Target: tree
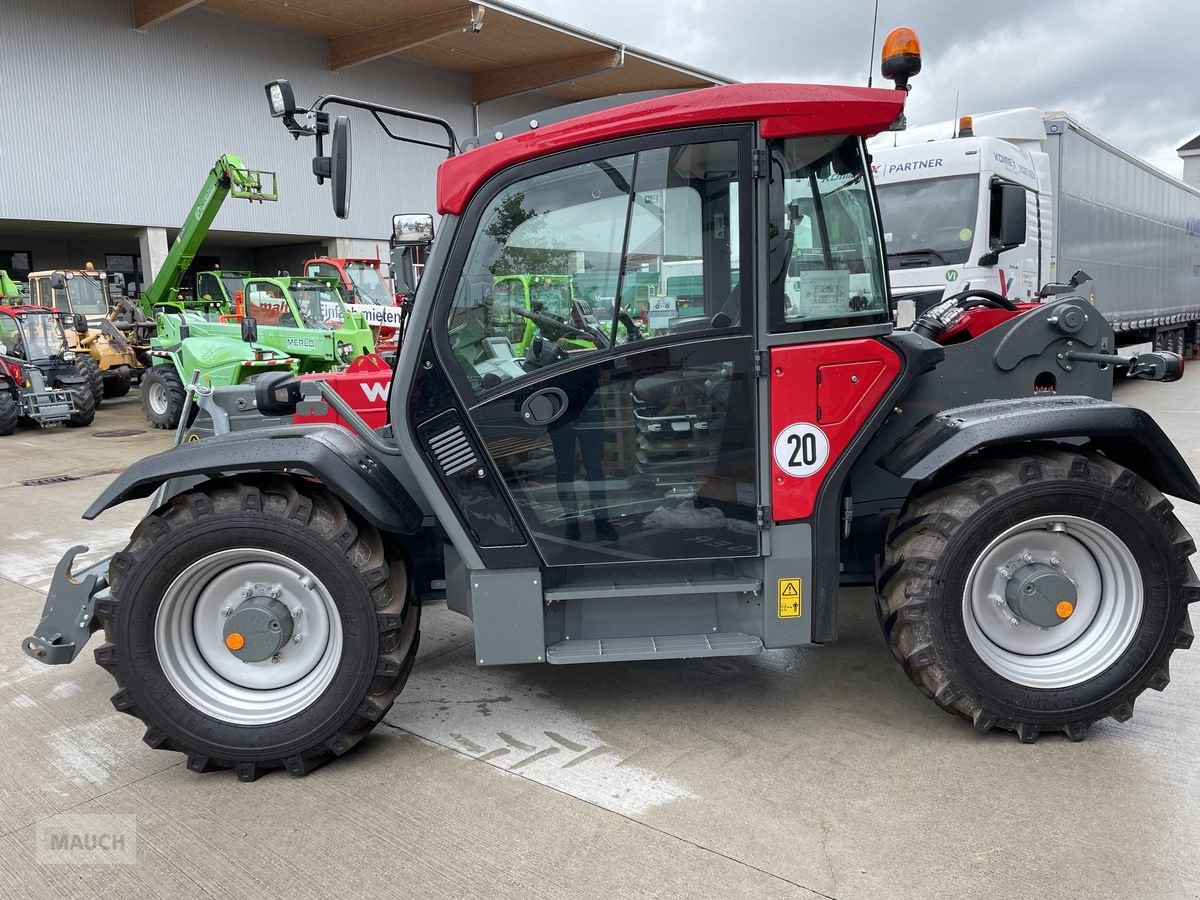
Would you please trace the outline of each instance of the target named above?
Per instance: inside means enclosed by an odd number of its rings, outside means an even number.
[[[501,248],[500,254],[488,270],[495,276],[514,274],[546,274],[567,273],[570,264],[571,254],[568,250],[540,247],[511,247],[508,242],[515,230],[522,225],[522,237],[527,240],[531,236],[542,236],[545,222],[538,218],[539,214],[536,210],[524,208],[525,194],[518,192],[509,195],[500,201],[492,222],[484,228],[484,233],[496,241]]]

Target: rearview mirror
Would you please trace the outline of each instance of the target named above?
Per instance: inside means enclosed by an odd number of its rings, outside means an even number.
[[[1026,191],[1024,187],[1006,182],[999,182],[991,186],[990,201],[989,251],[979,258],[978,264],[982,266],[993,266],[997,264],[999,253],[1019,246],[1025,242],[1027,231]]]
[[[1167,351],[1155,351],[1137,355],[1129,369],[1129,376],[1142,379],[1165,382],[1177,381],[1182,377],[1184,369],[1184,363],[1181,355]]]
[[[50,278],[50,287],[54,290],[64,290],[67,286],[66,276],[61,272],[54,272]]]
[[[258,335],[257,322],[255,318],[250,316],[246,316],[241,319],[241,339],[247,343],[256,343],[258,340]]]
[[[80,334],[86,334],[89,329],[88,323],[85,315],[77,313],[73,315],[73,327],[76,332]]]
[[[335,214],[338,218],[347,219],[349,210],[351,166],[350,153],[350,120],[344,116],[338,116],[334,122],[332,133],[330,156],[318,156],[313,158],[312,170],[319,183],[323,183],[325,179],[329,179],[331,183],[333,205]]]
[[[331,176],[334,212],[336,216],[343,219],[347,218],[349,212],[351,175],[350,121],[348,117],[338,115],[334,124],[332,137],[331,160],[332,167]]]
[[[109,284],[118,289],[122,289],[125,285],[125,277],[123,273],[119,272],[108,273],[107,277]]]
[[[393,231],[392,242],[393,246],[427,246],[433,241],[433,215],[422,213],[415,214],[397,214],[393,216]]]

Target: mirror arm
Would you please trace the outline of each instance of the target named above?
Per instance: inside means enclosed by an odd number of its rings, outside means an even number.
[[[327,105],[336,105],[365,110],[371,113],[385,133],[393,140],[444,150],[451,157],[462,151],[455,133],[449,122],[439,117],[338,95],[329,94],[318,97],[309,112],[317,114],[317,121],[311,131],[297,123],[296,127],[307,134],[316,134],[319,142],[322,133],[320,121],[322,112]],[[382,120],[381,115],[393,116],[397,118],[439,126],[445,134],[447,142],[443,144],[405,136],[396,133]],[[325,132],[328,132],[328,115],[325,114]],[[320,155],[320,148],[318,143],[318,155]]]

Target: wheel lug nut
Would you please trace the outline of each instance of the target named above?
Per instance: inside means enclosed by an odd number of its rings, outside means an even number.
[[[1006,601],[1002,596],[998,595],[992,595],[991,598],[994,604],[998,607],[1002,608],[1006,606]]]
[[[251,588],[244,588],[241,592],[241,597],[244,599],[248,599],[252,596],[253,592]]]
[[[1030,553],[1026,552],[1027,553],[1023,553],[1021,558],[1024,563],[1029,564],[1034,564],[1034,558]]]
[[[220,613],[223,618],[228,618],[232,614],[233,610],[231,606],[227,606],[221,609]]]
[[[1011,580],[1012,576],[1011,570],[1006,567],[1002,567],[997,571],[1001,577],[1006,580]]]
[[[1049,561],[1052,566],[1061,568],[1063,564],[1061,559],[1057,557],[1051,557]]]
[[[301,617],[303,610],[301,607],[295,607],[291,612],[293,619]]]
[[[1015,617],[1010,617],[1009,622],[1010,625],[1015,628],[1020,626],[1020,620]]]
[[[302,636],[298,634],[293,636],[292,641],[293,644],[299,644],[302,640]]]
[[[271,662],[274,664],[278,664],[280,661],[280,657],[279,655],[275,655],[271,658]]]
[[[299,583],[306,589],[310,591],[314,589],[315,584],[312,578],[306,575],[299,578]]]
[[[278,599],[281,595],[281,590],[279,587],[275,587],[270,590],[269,596],[273,599]]]

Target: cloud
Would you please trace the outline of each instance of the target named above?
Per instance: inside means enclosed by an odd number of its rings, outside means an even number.
[[[1200,132],[1200,94],[1191,86],[1187,62],[1195,56],[1194,35],[1200,31],[1200,4],[1142,0],[1136,6],[1123,0],[1010,0],[1003,4],[965,4],[958,0],[880,0],[879,42],[889,28],[902,23],[916,28],[922,40],[924,63],[910,96],[909,118],[914,124],[953,116],[956,96],[961,114],[1024,106],[1065,111],[1115,144],[1177,175],[1182,169],[1173,149]],[[758,80],[866,84],[869,64],[878,85],[878,60],[869,58],[874,0],[843,0],[835,5],[764,0],[752,5],[736,0],[685,0],[650,5],[642,0],[613,0],[584,6],[572,0],[522,0],[526,7],[635,46],[743,81]]]

